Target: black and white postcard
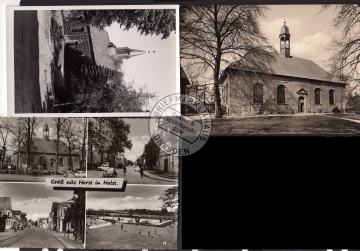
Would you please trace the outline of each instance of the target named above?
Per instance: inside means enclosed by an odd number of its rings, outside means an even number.
[[[19,183],[0,183],[0,247],[33,248],[49,248],[72,249],[84,249],[85,219],[85,192],[71,191],[55,191],[50,187],[43,184]]]
[[[87,192],[86,217],[86,249],[133,249],[140,250],[144,249],[151,250],[177,250],[178,202],[178,186],[128,186],[126,193]]]
[[[179,157],[163,152],[155,143],[149,132],[149,119],[145,118],[129,119],[131,118],[90,118],[88,123],[89,127],[89,140],[87,178],[115,177],[122,178],[130,184],[176,185],[178,183],[179,163]]]
[[[66,177],[70,178],[75,177],[82,178],[86,177],[86,160],[87,138],[87,122],[86,118],[48,118],[22,117],[20,118],[0,118],[0,181],[45,182],[46,177]]]
[[[184,6],[180,7],[180,48],[182,72],[181,77],[183,86],[187,94],[194,96],[206,105],[212,115],[212,135],[282,134],[360,134],[359,75],[359,5],[342,5],[233,5]],[[184,110],[187,116],[193,115],[193,110]]]
[[[121,6],[75,7],[44,7],[30,8],[26,7],[8,8],[7,18],[8,24],[7,36],[8,48],[8,114],[20,116],[35,114],[42,116],[53,113],[72,114],[76,116],[85,116],[85,114],[123,114],[141,116],[147,116],[158,100],[168,95],[179,92],[178,50],[179,50],[177,26],[178,22],[178,6]]]

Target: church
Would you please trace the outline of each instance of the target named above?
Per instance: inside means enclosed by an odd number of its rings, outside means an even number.
[[[49,125],[45,122],[43,129],[43,138],[34,138],[33,140],[32,147],[30,153],[30,165],[28,171],[34,168],[36,169],[40,166],[42,170],[51,171],[55,171],[56,167],[56,147],[57,139],[50,139],[49,134]],[[77,171],[81,170],[81,159],[79,153],[74,153],[70,156],[68,152],[68,147],[66,143],[60,140],[59,142],[58,163],[58,172],[65,172],[71,169],[71,165],[73,167],[73,171]],[[19,168],[19,173],[25,173],[26,169],[27,161],[27,152],[24,146],[20,149],[19,159],[20,163]],[[17,155],[17,153],[14,154]]]
[[[223,112],[228,116],[238,116],[264,114],[283,114],[306,113],[329,113],[339,110],[344,110],[346,102],[344,96],[346,84],[338,79],[331,78],[329,73],[311,60],[291,56],[290,49],[290,34],[289,29],[284,22],[279,34],[280,49],[280,53],[271,53],[272,58],[269,62],[267,67],[260,70],[248,70],[245,66],[246,57],[232,64],[226,68],[220,80],[220,94]]]

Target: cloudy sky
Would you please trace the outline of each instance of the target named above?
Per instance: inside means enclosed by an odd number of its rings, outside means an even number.
[[[157,210],[161,208],[162,203],[159,199],[166,189],[170,188],[172,186],[127,186],[126,192],[117,193],[115,192],[87,192],[87,200],[86,207],[92,209],[108,209],[113,210],[136,209],[144,209]]]
[[[159,99],[170,94],[176,93],[176,35],[174,31],[167,39],[161,39],[162,35],[140,35],[136,28],[133,28],[128,31],[125,31],[121,28],[120,28],[118,23],[114,23],[110,27],[106,27],[105,30],[109,33],[110,41],[114,43],[117,47],[128,47],[132,49],[136,49],[150,51],[157,51],[154,53],[149,53],[131,58],[124,61],[122,68],[125,73],[124,77],[126,82],[134,81],[137,87],[146,85],[148,91],[152,92],[156,92]],[[157,101],[155,100],[150,101],[150,107],[145,107],[150,110]]]
[[[126,123],[130,124],[130,132],[128,136],[129,138],[132,142],[132,149],[130,150],[126,149],[124,154],[125,158],[126,158],[132,161],[136,161],[137,157],[139,157],[143,152],[145,144],[149,141],[150,138],[148,125],[149,121],[148,119],[123,119]]]
[[[321,5],[268,5],[269,10],[266,13],[266,17],[260,23],[263,32],[268,39],[271,45],[279,52],[280,47],[279,36],[280,30],[284,23],[284,16],[291,35],[290,40],[290,54],[293,56],[312,60],[313,61],[325,69],[329,70],[326,60],[327,61],[331,55],[330,46],[331,38],[334,36],[339,36],[339,31],[332,26],[333,22],[333,19],[336,15],[334,6],[327,10],[321,11]]]
[[[29,219],[36,220],[40,217],[48,217],[51,210],[52,202],[60,202],[70,200],[73,196],[73,191],[55,191],[50,187],[44,184],[28,183],[0,183],[0,197],[11,197],[12,210],[20,210],[27,213],[27,218]]]

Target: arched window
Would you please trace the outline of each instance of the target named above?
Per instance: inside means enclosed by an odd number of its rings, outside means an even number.
[[[262,104],[263,102],[263,85],[261,83],[257,83],[254,85],[253,94],[253,100],[254,104]]]
[[[280,104],[285,104],[285,86],[283,85],[279,85],[277,88],[277,103]]]
[[[60,157],[59,160],[59,167],[63,167],[64,166],[64,162],[63,157]]]
[[[321,89],[317,88],[315,90],[315,104],[317,105],[321,104]]]
[[[329,92],[329,104],[333,105],[335,100],[335,92],[332,88]]]

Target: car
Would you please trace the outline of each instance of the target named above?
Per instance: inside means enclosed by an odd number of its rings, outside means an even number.
[[[105,163],[103,164],[97,168],[97,170],[102,171],[107,170],[105,169],[109,168],[109,163]]]
[[[117,173],[115,168],[109,168],[103,173],[103,177],[117,177]]]
[[[135,166],[134,169],[134,171],[139,172],[141,171],[139,170],[141,170],[139,166]]]
[[[84,171],[78,171],[74,173],[74,176],[78,178],[86,178],[86,172]]]
[[[24,228],[23,224],[21,223],[20,222],[17,226],[17,229],[23,230]]]
[[[70,171],[66,171],[64,174],[64,177],[72,178],[75,177],[74,172]]]

